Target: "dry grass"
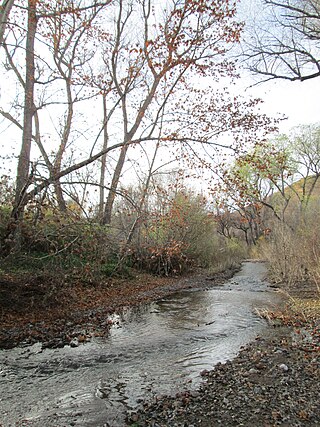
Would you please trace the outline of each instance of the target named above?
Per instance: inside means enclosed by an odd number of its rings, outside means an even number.
[[[311,298],[305,298],[293,297],[285,291],[280,291],[287,298],[287,304],[282,308],[277,310],[263,309],[255,309],[256,314],[260,317],[266,319],[270,325],[275,326],[285,325],[290,326],[315,325],[319,323],[320,317],[320,297]]]
[[[320,319],[320,298],[312,299],[307,299],[295,298],[291,300],[290,304],[290,308],[294,314],[301,314],[307,321],[318,320]]]

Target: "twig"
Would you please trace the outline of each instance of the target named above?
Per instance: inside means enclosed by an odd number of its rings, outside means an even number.
[[[55,253],[46,255],[41,257],[32,257],[32,259],[39,260],[45,259],[51,257],[53,257],[66,250],[72,245],[79,239],[79,236],[78,236],[67,245],[61,249],[56,251]]]

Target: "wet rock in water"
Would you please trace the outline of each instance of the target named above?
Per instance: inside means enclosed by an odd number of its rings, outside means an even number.
[[[129,421],[134,423],[138,421],[138,414],[136,412],[132,412],[129,416],[128,419]]]
[[[97,386],[95,394],[97,398],[104,399],[108,398],[111,392],[111,388],[109,384],[102,380],[100,380]]]
[[[109,392],[102,389],[97,388],[96,393],[95,392],[96,397],[100,398],[101,399],[106,399],[108,397],[109,393]]]

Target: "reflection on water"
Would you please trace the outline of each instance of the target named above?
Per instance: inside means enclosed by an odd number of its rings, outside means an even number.
[[[242,345],[247,343],[266,328],[265,322],[254,315],[253,308],[277,303],[277,294],[267,291],[267,285],[263,280],[266,267],[261,263],[251,263],[247,262],[238,274],[224,286],[204,291],[184,291],[150,304],[126,310],[119,317],[119,326],[112,329],[109,338],[101,338],[76,348],[51,349],[42,350],[40,344],[27,348],[0,351],[0,423],[4,427],[19,425],[55,427],[66,426],[124,426],[124,410],[136,407],[141,399],[151,397],[156,394],[173,393],[184,387],[198,387],[200,380],[200,372],[235,356]],[[29,420],[27,424],[22,423],[22,419]]]

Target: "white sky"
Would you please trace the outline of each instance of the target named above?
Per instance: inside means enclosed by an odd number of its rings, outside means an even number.
[[[245,91],[255,96],[260,97],[264,100],[263,110],[268,114],[275,115],[279,113],[285,115],[288,119],[280,123],[280,131],[284,133],[288,132],[293,127],[301,124],[320,123],[320,78],[316,78],[302,82],[296,81],[294,82],[282,80],[275,80],[271,82],[262,83]]]

